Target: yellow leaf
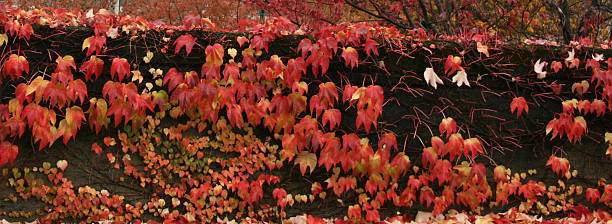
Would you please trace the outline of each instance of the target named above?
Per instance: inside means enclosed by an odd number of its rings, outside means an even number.
[[[229,55],[233,58],[237,55],[237,50],[234,48],[229,48],[227,51]]]
[[[83,43],[82,46],[82,50],[86,50],[85,49],[90,47],[90,43],[89,38],[86,38]]]
[[[132,82],[137,81],[138,81],[139,85],[143,80],[143,76],[142,76],[140,71],[136,70],[132,71],[131,71],[133,75],[132,78]]]
[[[612,145],[612,133],[608,132],[606,132],[605,135],[605,142],[611,143]]]
[[[145,63],[149,63],[153,57],[154,55],[151,51],[147,51],[146,55],[143,59]]]
[[[2,46],[6,43],[8,43],[8,38],[6,34],[0,34],[0,46]]]

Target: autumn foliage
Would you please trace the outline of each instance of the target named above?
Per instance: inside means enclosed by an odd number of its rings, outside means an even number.
[[[389,221],[407,222],[416,219],[426,223],[445,217],[504,223],[533,218],[525,213],[541,215],[565,215],[567,223],[583,217],[587,222],[611,219],[612,186],[609,175],[590,177],[573,168],[578,160],[567,156],[587,143],[597,149],[592,157],[609,166],[612,150],[610,119],[612,108],[612,59],[606,43],[595,45],[587,41],[561,46],[548,42],[519,44],[500,41],[495,35],[472,31],[442,39],[420,28],[399,32],[397,28],[365,23],[328,26],[306,33],[285,17],[274,17],[262,24],[252,23],[244,33],[213,32],[218,28],[207,19],[186,15],[181,26],[163,25],[138,17],[113,15],[102,9],[96,13],[79,10],[37,9],[26,11],[2,5],[0,15],[5,33],[0,35],[3,53],[2,72],[3,99],[0,105],[0,166],[11,168],[29,148],[56,150],[59,146],[82,141],[80,133],[90,133],[97,138],[87,146],[93,160],[102,161],[112,170],[120,170],[120,181],[107,176],[108,183],[124,184],[136,194],[75,184],[67,176],[73,162],[64,160],[23,168],[5,169],[0,176],[16,193],[6,201],[37,199],[51,207],[39,216],[41,222],[50,223],[72,218],[88,222],[102,221],[163,223],[228,223],[228,219],[275,222],[286,220],[311,223],[329,222],[350,223]],[[341,210],[341,214],[329,217],[297,213],[295,209],[322,203]],[[545,158],[521,168],[513,168],[504,154],[527,152]],[[388,211],[421,210],[416,217]],[[538,173],[545,175],[552,182],[538,179]],[[465,92],[473,92],[478,97],[466,97]],[[25,138],[31,138],[30,145],[22,143]]]

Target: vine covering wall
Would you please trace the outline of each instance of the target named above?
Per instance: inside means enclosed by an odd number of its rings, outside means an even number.
[[[530,43],[505,43],[489,35],[470,33],[452,37],[432,35],[417,29],[403,34],[392,28],[362,23],[336,26],[305,34],[284,18],[274,18],[263,24],[250,24],[248,33],[217,33],[209,20],[188,21],[182,26],[155,25],[137,17],[50,9],[25,11],[2,6],[0,16],[4,33],[0,34],[2,73],[0,116],[0,162],[2,166],[0,216],[18,220],[60,221],[177,222],[280,222],[284,220],[319,222],[352,222],[453,220],[536,221],[535,214],[568,222],[585,216],[585,220],[609,220],[612,196],[611,173],[612,146],[611,123],[612,77],[610,53],[606,46],[570,45],[561,47],[545,41]]]

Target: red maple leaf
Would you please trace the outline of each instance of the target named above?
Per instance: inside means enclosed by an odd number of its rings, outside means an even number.
[[[364,44],[364,45],[366,52],[367,55],[370,56],[370,53],[373,52],[374,52],[375,55],[378,55],[378,50],[377,46],[380,45],[375,41],[369,38],[367,38]]]
[[[18,33],[21,27],[21,25],[18,20],[14,20],[10,21],[7,21],[5,25],[5,33],[7,33],[13,36]]]
[[[243,36],[240,36],[236,38],[237,41],[240,47],[242,47],[244,43],[249,42],[248,38],[247,38]]]
[[[330,130],[334,130],[339,124],[341,120],[341,112],[337,109],[330,109],[325,111],[322,118],[323,126],[325,126],[329,121],[329,124]]]
[[[379,221],[380,217],[379,213],[377,209],[369,209],[371,210],[366,210],[366,220],[370,222],[375,222]]]
[[[43,98],[51,104],[51,105],[56,106],[62,107],[66,104],[67,96],[67,90],[65,86],[63,84],[55,82],[51,81],[53,82],[48,83],[45,88],[43,94]]]
[[[331,167],[336,165],[339,161],[341,142],[340,144],[340,139],[336,137],[332,137],[327,140],[327,141],[325,145],[321,151],[320,156],[318,162],[318,166],[322,166],[325,165],[327,171],[328,171],[332,168]]]
[[[2,77],[10,76],[12,80],[14,80],[20,77],[23,72],[28,73],[29,73],[29,64],[25,57],[23,56],[19,56],[15,54],[10,54],[9,59],[4,62],[3,66]]]
[[[485,153],[480,142],[477,138],[470,138],[463,141],[463,145],[464,151],[463,149],[463,154],[466,158],[470,158],[470,160],[473,160],[477,155]]]
[[[439,131],[442,136],[445,132],[447,138],[452,134],[456,133],[457,129],[457,125],[455,120],[453,118],[449,117],[442,119],[442,120],[439,125]]]
[[[546,166],[551,166],[553,170],[556,174],[565,174],[569,169],[570,165],[569,161],[565,158],[562,158],[551,155],[548,160],[546,164]]]
[[[121,82],[125,76],[129,76],[130,70],[130,65],[126,58],[114,58],[112,62],[111,69],[111,78],[115,79],[114,78],[117,74],[120,82]]]
[[[455,71],[459,70],[463,70],[463,68],[461,66],[461,61],[462,61],[460,57],[451,55],[448,55],[447,59],[444,66],[445,73],[448,75],[455,73]]]
[[[449,159],[454,160],[456,156],[460,155],[460,154],[463,150],[464,144],[464,140],[461,134],[460,133],[456,133],[451,135],[447,144],[446,145],[444,153],[441,155],[444,155],[449,154]]]
[[[9,162],[13,165],[13,163],[18,153],[18,146],[14,145],[7,141],[2,141],[0,144],[0,167],[4,165]]]
[[[180,36],[175,40],[174,44],[175,46],[175,55],[176,53],[177,55],[184,46],[187,54],[186,55],[188,56],[192,50],[193,47],[196,43],[197,38],[196,38],[189,34],[185,34]]]
[[[30,37],[33,33],[34,32],[32,26],[29,24],[27,23],[23,25],[20,28],[18,37],[21,39],[25,37],[28,41],[30,38]]]
[[[597,202],[600,197],[600,193],[598,189],[588,188],[587,188],[585,193],[586,197],[587,200],[594,204]]]
[[[73,56],[67,55],[63,57],[58,57],[56,60],[57,66],[55,72],[59,72],[72,73],[70,68],[76,69],[76,67]]]
[[[427,203],[427,207],[430,207],[431,203],[433,202],[435,197],[434,194],[433,190],[429,187],[423,187],[422,189],[421,187],[420,193],[419,200],[421,204],[423,204],[425,200]]]
[[[411,162],[408,156],[403,153],[405,152],[399,152],[394,158],[391,163],[390,162],[391,167],[398,167],[398,174],[396,175],[402,175],[409,171],[410,169]]]
[[[514,98],[510,106],[511,106],[511,111],[513,114],[516,110],[517,112],[517,118],[521,115],[524,110],[527,113],[529,111],[529,107],[524,97],[516,97],[518,98]]]
[[[398,151],[396,138],[395,134],[391,133],[386,133],[382,135],[381,136],[378,143],[378,148],[381,149],[382,149],[384,145],[386,149],[390,150],[394,147],[396,151],[397,149]],[[384,157],[383,160],[385,160]]]
[[[553,69],[556,74],[562,67],[562,63],[557,61],[553,61],[551,64],[551,69]]]
[[[277,203],[283,210],[287,203],[287,202],[285,199],[287,195],[286,191],[284,189],[280,188],[275,188],[273,191],[273,198],[277,200]]]
[[[494,169],[494,177],[495,181],[499,183],[500,182],[507,182],[508,179],[506,170],[505,166],[501,165],[500,165],[495,168]]]
[[[91,77],[92,74],[95,74],[95,79],[98,79],[101,74],[102,74],[104,63],[104,61],[100,59],[95,56],[91,56],[89,60],[85,62],[81,65],[80,70],[81,72],[86,71],[86,75],[85,77],[87,81],[89,81]]]
[[[106,37],[102,36],[99,36],[95,35],[97,36],[92,36],[85,39],[82,45],[82,51],[86,48],[88,48],[86,55],[87,56],[88,56],[95,52],[97,56],[97,54],[99,54],[103,47],[106,43]]]
[[[86,84],[80,79],[76,79],[78,80],[73,80],[68,83],[68,90],[67,94],[69,99],[74,102],[76,102],[77,97],[79,99],[81,104],[83,104],[84,100],[86,99],[88,95],[87,88]]]
[[[345,61],[345,65],[347,66],[351,65],[350,66],[352,70],[358,63],[358,53],[355,48],[350,47],[346,47],[348,48],[343,48],[343,53],[342,51],[341,56]]]
[[[163,84],[168,86],[168,90],[171,91],[176,88],[176,86],[184,82],[183,77],[184,79],[183,74],[177,71],[176,68],[171,68],[164,76],[163,80]]]
[[[355,204],[357,205],[352,205],[348,207],[348,216],[349,218],[360,219],[362,214],[361,209],[359,205],[360,204]]]

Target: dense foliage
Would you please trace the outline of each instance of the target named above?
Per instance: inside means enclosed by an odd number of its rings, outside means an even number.
[[[4,187],[15,191],[3,199],[14,202],[36,198],[48,206],[36,212],[2,212],[12,218],[37,215],[43,223],[71,219],[87,222],[101,221],[186,223],[191,222],[278,222],[286,218],[294,221],[346,223],[388,221],[479,220],[483,222],[538,221],[533,215],[563,215],[559,222],[611,220],[612,184],[608,183],[612,152],[611,116],[612,106],[612,60],[608,45],[582,41],[559,47],[555,42],[534,39],[523,44],[509,45],[494,34],[467,31],[459,35],[435,35],[422,29],[399,32],[397,28],[361,23],[327,26],[307,33],[286,17],[271,18],[263,24],[247,23],[242,33],[223,33],[208,19],[188,15],[178,27],[149,22],[141,17],[116,16],[105,10],[93,11],[50,9],[22,10],[4,6],[0,7],[2,58],[2,100],[0,107],[0,165],[6,167],[0,177]],[[59,145],[79,142],[83,132],[99,136],[87,149],[94,161],[103,161],[111,169],[87,173],[109,185],[77,185],[67,175],[71,169],[91,170],[86,167],[71,166],[78,161],[60,160],[24,167],[11,167],[27,149],[52,150]],[[569,154],[589,144],[589,160],[603,168],[603,172],[584,175],[570,164]],[[527,169],[509,167],[502,154],[525,150],[547,158],[540,164],[524,164]],[[326,215],[327,220],[304,211],[337,207],[342,214]],[[129,190],[130,194],[110,188],[113,184]],[[505,210],[506,214],[483,214]]]

